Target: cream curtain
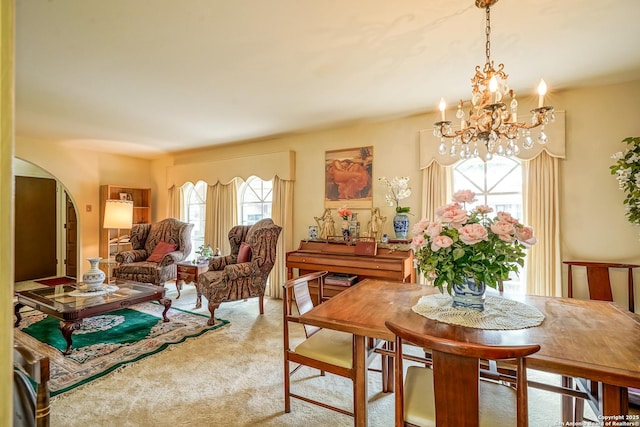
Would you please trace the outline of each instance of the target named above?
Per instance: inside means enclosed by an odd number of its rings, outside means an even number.
[[[168,190],[167,218],[175,218],[180,219],[184,221],[182,209],[184,205],[184,192],[182,187],[177,187],[176,185],[172,185]]]
[[[431,220],[435,220],[435,213],[437,208],[447,203],[448,171],[449,166],[442,166],[434,161],[428,166],[422,169],[422,182],[423,194],[421,210],[421,218],[426,218]]]
[[[531,160],[522,161],[524,180],[523,190],[524,208],[524,223],[533,227],[538,243],[531,248],[526,259],[526,273],[527,293],[533,295],[562,296],[561,262],[559,228],[559,210],[558,173],[559,159],[551,156],[546,152],[542,152],[539,156]]]
[[[273,180],[272,217],[274,223],[281,226],[282,230],[278,240],[277,249],[276,262],[269,278],[269,285],[265,294],[274,298],[282,298],[282,286],[287,279],[286,258],[286,252],[293,249],[292,233],[287,230],[293,230],[293,192],[294,182],[291,180],[285,180],[276,176]]]
[[[428,166],[422,168],[422,181],[423,197],[421,203],[421,216],[418,220],[425,218],[435,221],[435,212],[438,207],[447,203],[448,172],[449,166],[442,166],[433,160]],[[417,282],[424,284],[427,282],[423,275],[416,273]]]
[[[228,238],[228,234],[231,228],[238,224],[237,179],[233,179],[227,184],[223,184],[219,182],[213,185],[208,185],[207,190],[205,214],[206,215],[205,226],[204,241],[213,248],[219,248],[223,254],[229,254],[231,249]]]

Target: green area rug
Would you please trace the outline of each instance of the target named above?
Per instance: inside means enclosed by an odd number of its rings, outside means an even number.
[[[83,320],[80,327],[72,335],[73,345],[71,354],[65,356],[60,352],[66,348],[66,342],[58,328],[59,320],[35,310],[21,312],[23,318],[18,329],[14,331],[14,341],[50,358],[51,381],[50,386],[51,396],[55,396],[101,377],[123,366],[137,361],[166,349],[170,346],[219,328],[230,322],[218,318],[214,326],[207,326],[208,316],[172,307],[168,312],[169,322],[163,323],[162,318],[163,306],[154,302],[138,305]]]

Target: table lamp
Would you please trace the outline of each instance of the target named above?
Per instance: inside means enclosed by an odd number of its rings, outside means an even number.
[[[105,206],[103,224],[104,228],[117,230],[116,253],[120,251],[119,247],[120,243],[120,229],[129,229],[132,227],[133,219],[133,202],[129,200],[109,199],[105,201]],[[107,266],[107,283],[109,283],[109,274],[110,266]],[[110,250],[108,250],[108,255],[110,258]]]

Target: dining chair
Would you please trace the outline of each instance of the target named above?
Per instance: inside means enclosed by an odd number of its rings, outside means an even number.
[[[627,288],[628,310],[633,313],[635,312],[634,278],[633,273],[634,268],[640,268],[640,265],[621,263],[601,262],[579,261],[563,261],[568,267],[568,272],[567,285],[568,283],[567,295],[570,299],[574,297],[574,279],[573,275],[574,271],[573,267],[586,268],[587,285],[589,293],[589,299],[594,300],[613,301],[613,295],[610,274],[612,270],[627,270]],[[592,395],[598,396],[598,383],[581,378],[562,377],[562,384],[570,387],[575,383],[576,388],[584,390],[588,389]],[[583,421],[584,400],[578,398],[575,402],[575,412],[574,417],[577,422]],[[640,401],[640,390],[636,389],[629,389],[629,400],[633,403]],[[598,414],[598,409],[594,402],[591,406],[595,413]]]
[[[50,378],[49,357],[39,357],[26,347],[14,346],[13,354],[14,366],[13,396],[14,426],[35,427],[48,427],[50,423],[50,411],[48,382]]]
[[[627,286],[628,308],[630,312],[635,312],[634,280],[633,273],[633,269],[640,268],[640,265],[632,264],[600,262],[572,261],[563,261],[568,267],[568,297],[573,299],[573,271],[572,267],[582,267],[586,268],[587,283],[590,299],[594,300],[613,301],[613,295],[610,277],[610,272],[614,269],[627,269]]]
[[[307,274],[287,281],[283,286],[284,372],[284,384],[285,412],[289,413],[291,409],[290,399],[294,398],[348,415],[353,416],[352,412],[291,391],[291,377],[301,366],[306,366],[320,370],[321,376],[327,372],[351,379],[353,383],[355,396],[355,370],[353,360],[353,334],[303,324],[305,333],[305,339],[293,348],[290,336],[290,324],[300,323],[299,316],[315,307],[309,291],[309,282],[318,282],[318,300],[322,304],[324,278],[329,272],[322,271]],[[375,348],[370,346],[366,366],[370,365],[377,355]],[[298,364],[295,368],[291,370],[291,364]],[[297,314],[293,307],[294,303],[297,308]]]
[[[541,347],[536,344],[516,346],[493,346],[453,340],[422,334],[391,321],[385,321],[387,328],[395,334],[395,426],[402,426],[506,426],[524,427],[528,425],[528,415],[526,357],[538,351]],[[501,384],[499,381],[480,379],[481,367],[481,360],[495,360],[512,359],[516,367],[516,377],[508,382],[515,384],[515,388]],[[403,368],[402,345],[403,341],[431,350],[433,363],[432,368],[420,366],[409,366],[405,376]]]

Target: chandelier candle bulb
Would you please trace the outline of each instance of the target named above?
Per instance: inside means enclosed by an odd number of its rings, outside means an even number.
[[[439,105],[439,109],[441,113],[441,121],[444,122],[445,120],[445,114],[446,104],[444,98],[441,98]]]
[[[493,75],[490,80],[489,83],[489,88],[491,95],[491,102],[493,103],[497,102],[497,94],[496,94],[498,86],[498,82],[496,77],[497,76]]]
[[[546,93],[547,89],[546,83],[545,83],[543,79],[541,79],[538,88],[539,97],[538,102],[538,108],[542,108],[544,105],[544,97]]]

